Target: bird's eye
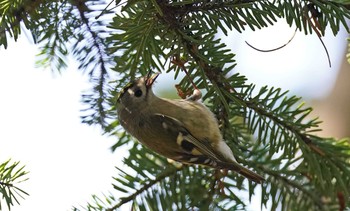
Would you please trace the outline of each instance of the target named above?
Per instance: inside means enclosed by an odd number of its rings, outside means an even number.
[[[134,94],[136,97],[141,97],[142,95],[142,90],[138,89],[137,89]]]

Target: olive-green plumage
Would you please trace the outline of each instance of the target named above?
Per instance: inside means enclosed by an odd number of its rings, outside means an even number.
[[[265,179],[261,176],[245,168],[237,163],[230,149],[223,140],[217,121],[212,112],[203,104],[194,98],[185,100],[181,99],[177,100],[160,98],[155,95],[152,90],[152,86],[158,75],[150,77],[143,77],[128,84],[119,95],[117,105],[118,116],[121,124],[126,130],[144,145],[159,154],[166,157],[180,162],[192,164],[199,164],[221,169],[228,169],[233,170],[254,181],[260,183]]]

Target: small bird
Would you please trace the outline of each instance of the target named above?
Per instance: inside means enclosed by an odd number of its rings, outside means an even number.
[[[119,94],[117,101],[117,111],[120,123],[125,129],[129,133],[137,139],[144,145],[158,154],[179,162],[189,164],[198,164],[207,166],[218,169],[225,169],[235,171],[249,179],[258,183],[264,181],[263,177],[255,173],[240,165],[235,159],[231,150],[224,141],[220,132],[218,123],[212,112],[202,103],[197,100],[202,96],[199,90],[195,90],[194,95],[186,99],[167,99],[158,97],[152,92],[152,87],[159,74],[150,75],[142,77],[127,84]]]

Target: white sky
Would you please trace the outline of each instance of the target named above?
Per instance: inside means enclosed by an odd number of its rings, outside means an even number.
[[[14,161],[20,161],[30,173],[29,178],[21,187],[31,195],[24,200],[20,200],[21,205],[13,207],[12,211],[25,211],[32,210],[41,211],[48,210],[55,211],[70,210],[73,205],[85,205],[84,201],[90,201],[91,194],[107,193],[111,188],[112,177],[116,172],[113,167],[120,164],[123,153],[112,154],[109,148],[117,139],[113,137],[108,138],[101,135],[99,129],[81,124],[79,110],[83,108],[80,102],[81,91],[87,89],[86,78],[77,70],[77,66],[71,62],[68,69],[61,75],[54,74],[49,70],[34,68],[35,58],[37,47],[29,43],[24,35],[17,44],[11,41],[7,50],[0,49],[1,74],[0,81],[0,163],[10,158]],[[307,37],[298,32],[294,40],[286,47],[278,51],[270,53],[261,53],[250,48],[243,42],[246,40],[256,47],[263,49],[270,49],[282,45],[290,39],[294,30],[283,23],[256,33],[247,32],[239,36],[235,33],[223,39],[232,45],[233,50],[237,55],[238,66],[236,70],[247,76],[251,82],[292,89],[294,93],[305,96],[319,97],[328,92],[334,82],[341,59],[345,56],[346,32],[334,39],[331,33],[327,31],[328,36],[324,39],[331,57],[333,68],[328,68],[328,61],[322,46],[315,34]],[[158,89],[169,85],[168,76],[163,74],[158,81]],[[260,209],[258,204],[253,210]]]
[[[1,49],[0,54],[1,67],[0,88],[1,103],[0,108],[0,163],[10,158],[26,165],[26,170],[30,171],[29,178],[21,187],[31,195],[24,200],[20,200],[21,205],[13,207],[13,211],[44,210],[69,210],[73,206],[88,200],[92,194],[99,194],[110,189],[113,176],[115,172],[114,167],[122,157],[116,154],[112,154],[109,148],[116,139],[103,137],[98,129],[80,123],[79,112],[83,107],[80,102],[81,91],[88,88],[86,81],[79,72],[75,71],[77,67],[73,64],[61,75],[53,75],[50,70],[34,69],[35,56],[37,53],[36,46],[30,45],[25,38],[16,43],[11,43],[8,50]]]

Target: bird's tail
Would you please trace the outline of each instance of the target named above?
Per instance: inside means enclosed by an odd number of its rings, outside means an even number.
[[[246,168],[241,166],[240,171],[237,171],[238,173],[251,180],[260,184],[261,183],[266,180],[264,179],[265,178],[260,175]]]
[[[174,159],[183,163],[192,164],[197,164],[211,167],[215,168],[220,169],[232,170],[257,183],[261,183],[266,180],[263,177],[256,173],[242,166],[237,162],[234,160],[224,161],[215,159],[211,159],[206,156],[202,155],[195,156],[193,155],[183,155],[182,154],[181,159]],[[197,159],[192,159],[195,158]]]
[[[266,180],[263,177],[256,173],[240,165],[239,163],[235,162],[229,162],[231,163],[225,162],[217,162],[218,166],[216,167],[224,169],[232,170],[253,181],[260,184],[261,183]]]

